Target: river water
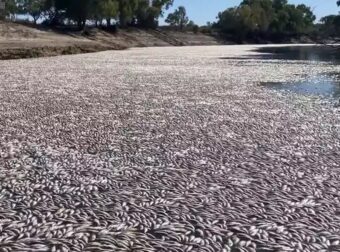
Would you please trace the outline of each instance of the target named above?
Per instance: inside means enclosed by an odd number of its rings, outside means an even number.
[[[340,65],[340,52],[339,48],[327,46],[291,46],[287,47],[266,47],[255,50],[261,53],[260,55],[255,55],[254,58],[265,60],[277,60],[300,61],[302,65],[303,62],[316,63],[322,62],[326,64],[335,65]],[[326,98],[333,98],[337,99],[340,98],[340,72],[328,72],[315,75],[312,73],[307,73],[305,78],[297,81],[281,82],[265,82],[261,84],[267,87],[277,90],[292,92],[304,95],[315,95]]]

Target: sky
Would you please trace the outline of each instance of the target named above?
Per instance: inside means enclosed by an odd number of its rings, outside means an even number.
[[[208,21],[212,22],[216,20],[217,13],[231,7],[236,6],[242,1],[238,0],[174,0],[174,6],[170,10],[166,12],[165,17],[171,12],[179,6],[185,6],[188,15],[190,20],[192,20],[197,24],[201,25],[205,25]],[[322,17],[331,14],[336,14],[340,11],[340,7],[338,8],[336,4],[336,0],[289,0],[288,2],[292,4],[299,4],[303,3],[312,8],[318,20]],[[160,23],[164,25],[164,17]]]

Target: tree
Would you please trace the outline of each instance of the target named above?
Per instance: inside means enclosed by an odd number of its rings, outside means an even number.
[[[156,18],[158,15],[158,9],[153,8],[148,0],[141,0],[136,11],[137,25],[141,27],[150,28],[152,28],[156,26],[157,25],[157,21]]]
[[[288,3],[288,1],[286,0],[273,0],[273,4],[272,5],[274,9],[278,11],[278,10],[282,10]]]
[[[33,17],[35,24],[41,16],[44,20],[44,24],[53,26],[65,24],[66,22],[71,24],[76,23],[81,28],[85,27],[86,21],[95,21],[96,24],[100,23],[101,25],[103,20],[106,20],[107,25],[110,26],[112,19],[119,20],[118,24],[122,27],[125,27],[133,23],[140,25],[142,27],[151,28],[149,27],[155,28],[158,24],[159,17],[163,16],[165,10],[172,6],[174,0],[6,0],[6,8],[5,12],[6,16],[17,14],[27,14]]]
[[[5,0],[5,10],[4,12],[5,16],[11,16],[17,14],[19,10],[17,4],[16,0]]]
[[[58,0],[45,0],[45,4],[44,11],[42,14],[44,18],[45,19],[44,24],[53,25],[60,23],[60,20],[58,20],[60,15],[59,16],[59,11],[56,7],[56,1]]]
[[[193,20],[191,20],[187,23],[187,27],[191,28],[195,26],[195,24]]]
[[[275,38],[280,38],[290,36],[300,35],[310,33],[313,31],[314,27],[315,16],[310,8],[304,4],[296,5],[288,4],[288,0],[243,0],[239,6],[225,10],[224,12],[219,13],[218,20],[216,26],[220,29],[222,33],[230,35],[239,40],[242,40],[246,38],[266,38],[270,37]]]
[[[64,19],[65,18],[75,21],[80,29],[84,28],[86,23],[86,20],[91,17],[93,9],[93,1],[95,0],[55,0],[54,5],[58,15],[62,15]]]
[[[302,17],[302,25],[304,30],[307,31],[311,28],[313,27],[314,22],[316,19],[316,17],[312,11],[310,7],[309,7],[304,4],[300,4],[301,5],[297,5],[296,9],[301,12],[300,13],[300,14]]]
[[[93,17],[97,24],[97,21],[100,21],[100,24],[104,18],[105,19],[108,27],[112,26],[111,25],[111,19],[116,19],[118,15],[118,1],[114,0],[95,0],[93,3]]]
[[[139,0],[118,0],[119,19],[119,24],[121,27],[125,27],[127,26],[129,22],[131,22],[138,7]]]
[[[157,8],[158,10],[158,17],[163,17],[164,15],[164,11],[167,10],[173,5],[174,1],[175,0],[152,0],[152,7]]]
[[[136,13],[137,22],[138,26],[145,28],[154,28],[158,26],[158,18],[164,15],[164,10],[167,10],[173,4],[173,0],[154,0],[150,2],[149,0],[140,0],[137,8]]]
[[[322,37],[337,37],[340,33],[340,15],[327,15],[329,16],[322,17],[320,20],[320,21],[319,28],[320,26],[319,32]]]
[[[186,13],[186,10],[184,6],[181,6],[172,13],[170,13],[165,21],[165,22],[170,24],[172,26],[178,26],[182,31],[189,21],[189,19]]]
[[[29,14],[33,19],[35,24],[36,24],[38,19],[41,17],[43,12],[44,12],[46,5],[46,0],[20,0],[22,1],[18,1],[20,6],[21,6],[22,10],[25,14]]]

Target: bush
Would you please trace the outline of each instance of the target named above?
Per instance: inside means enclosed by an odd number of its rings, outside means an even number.
[[[211,27],[203,26],[200,28],[201,33],[207,34],[211,34],[212,32],[212,31]]]
[[[193,28],[192,28],[194,33],[197,34],[199,31],[199,26],[198,25],[194,25]]]

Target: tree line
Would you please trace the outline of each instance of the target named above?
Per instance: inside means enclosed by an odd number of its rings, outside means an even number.
[[[112,21],[114,20],[118,22],[120,27],[126,27],[131,24],[143,27],[153,27],[157,26],[159,17],[163,16],[165,10],[166,10],[173,4],[173,0],[6,0],[6,15],[24,14],[31,16],[35,24],[39,19],[43,19],[45,24],[54,25],[69,23],[75,24],[80,28],[85,27],[87,21],[97,24],[105,24],[110,27]]]
[[[210,23],[203,27],[199,27],[190,21],[184,6],[178,7],[174,12],[169,14],[165,20],[170,26],[182,29],[189,27],[197,32],[199,30],[214,33],[218,33],[228,39],[239,41],[243,41],[251,39],[280,40],[284,38],[304,35],[325,37],[330,36],[340,36],[340,15],[330,15],[322,18],[320,22],[316,23],[316,17],[311,8],[304,4],[290,4],[288,0],[243,0],[239,5],[225,10],[218,13],[216,22]],[[83,29],[88,22],[99,26],[106,26],[110,27],[115,22],[119,27],[124,28],[131,25],[143,28],[156,28],[158,25],[159,18],[164,16],[165,11],[169,9],[173,4],[175,0],[6,0],[6,13],[8,16],[16,14],[21,14],[30,15],[35,23],[39,20],[44,20],[44,23],[52,26],[56,26],[62,24],[74,24]],[[340,0],[334,1],[334,5],[340,5]]]
[[[316,18],[311,8],[303,4],[298,5],[288,4],[288,0],[243,0],[239,6],[228,9],[218,14],[218,22],[216,23],[216,27],[220,28],[224,33],[236,39],[241,40],[257,37],[260,38],[277,38],[277,39],[298,34],[309,34],[314,29],[314,22]]]
[[[240,5],[223,11],[218,14],[218,21],[212,25],[223,34],[226,38],[242,42],[240,41],[259,39],[259,40],[280,41],[284,40],[285,38],[298,37],[305,35],[313,39],[332,37],[340,36],[340,15],[331,15],[324,17],[318,22],[316,22],[316,17],[311,7],[304,4],[291,4],[286,0],[243,0]],[[333,6],[340,5],[340,0],[338,0]]]

